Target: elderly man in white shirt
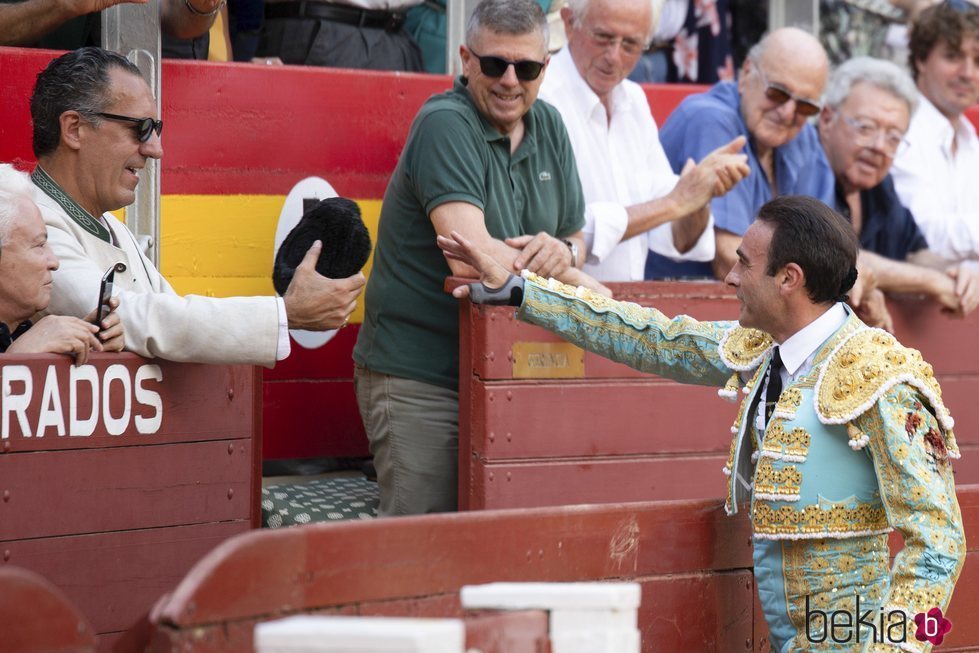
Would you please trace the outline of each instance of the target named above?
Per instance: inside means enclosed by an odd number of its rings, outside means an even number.
[[[658,140],[658,131],[643,89],[626,78],[636,64],[654,28],[651,0],[570,0],[562,12],[569,46],[552,58],[539,96],[559,109],[568,130],[587,202],[584,236],[588,251],[584,271],[600,280],[627,281],[642,280],[648,250],[679,260],[711,261],[714,256],[714,237],[708,203],[713,197],[727,192],[749,172],[740,137],[706,157],[699,165],[689,161],[679,178],[673,171]]]
[[[979,260],[979,139],[974,126],[964,115],[965,110],[979,101],[979,7],[963,0],[934,5],[922,12],[912,27],[910,39],[910,64],[921,98],[906,136],[906,144],[895,160],[892,171],[896,189],[903,204],[912,212],[932,251],[951,261]]]

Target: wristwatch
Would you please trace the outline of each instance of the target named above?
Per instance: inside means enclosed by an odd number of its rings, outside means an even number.
[[[577,267],[578,257],[578,248],[577,244],[573,241],[569,239],[562,239],[562,242],[568,247],[570,251],[572,256],[572,260],[571,267]]]

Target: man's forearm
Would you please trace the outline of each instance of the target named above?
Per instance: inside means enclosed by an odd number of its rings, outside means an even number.
[[[55,29],[68,20],[81,14],[58,0],[28,0],[11,4],[0,4],[0,46],[18,46],[31,44]]]
[[[663,197],[627,207],[628,224],[622,240],[626,240],[664,224],[683,218],[690,211],[684,212],[684,208],[669,195]]]
[[[882,291],[890,293],[922,293],[930,295],[936,295],[944,293],[954,293],[954,282],[944,273],[930,266],[926,267],[916,264],[889,259],[868,251],[861,250],[860,255],[861,262],[869,266],[873,270],[878,286]]]
[[[673,221],[671,227],[674,246],[681,253],[687,253],[695,246],[703,233],[709,221],[710,215],[709,204],[700,209],[678,220]]]

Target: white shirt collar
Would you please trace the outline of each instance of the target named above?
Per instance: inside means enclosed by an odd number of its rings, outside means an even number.
[[[848,314],[842,303],[836,303],[815,320],[799,331],[794,334],[778,347],[785,370],[790,377],[795,375],[807,360],[814,355],[821,345],[835,333],[846,321]]]
[[[567,87],[565,96],[570,103],[574,104],[577,111],[591,119],[598,117],[608,122],[608,116],[600,99],[581,75],[576,66],[570,52],[570,47],[566,46],[552,57],[549,68],[555,68],[554,72],[556,77],[564,82]],[[629,98],[621,82],[612,91],[610,104],[613,109],[613,113],[628,109]]]
[[[974,127],[963,114],[953,124],[925,95],[919,95],[919,104],[915,114],[919,119],[920,124],[925,127],[921,136],[932,142],[939,143],[943,152],[950,157],[953,139],[958,135],[959,147],[968,146],[974,140],[976,131]]]

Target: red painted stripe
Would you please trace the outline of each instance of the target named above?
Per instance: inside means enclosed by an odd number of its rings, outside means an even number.
[[[416,111],[428,97],[451,87],[449,76],[313,68],[165,61],[163,65],[162,108],[165,153],[162,193],[167,194],[286,194],[297,181],[312,174],[328,179],[341,195],[365,199],[382,197]],[[28,100],[37,74],[57,52],[0,47],[0,159],[28,167],[33,163]]]

